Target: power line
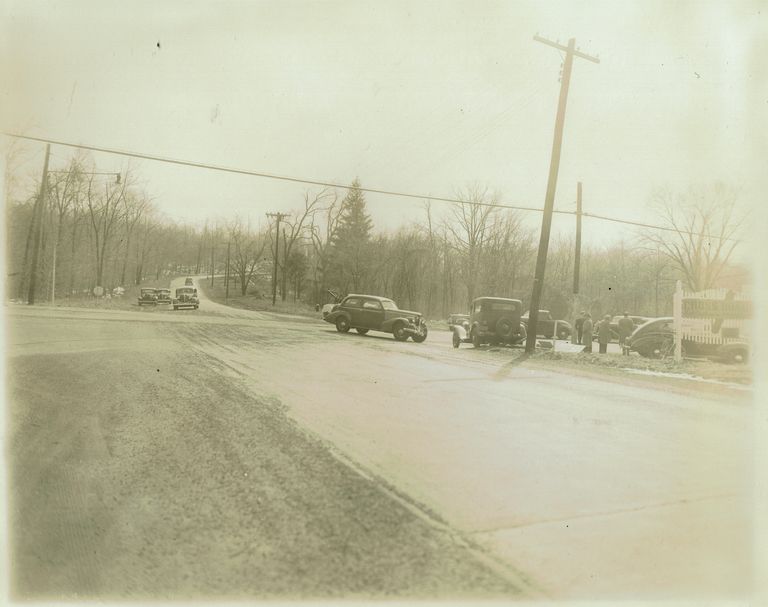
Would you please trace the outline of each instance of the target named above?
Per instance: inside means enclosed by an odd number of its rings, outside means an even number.
[[[178,159],[156,155],[83,144],[74,143],[7,132],[2,132],[3,135],[21,139],[129,157],[190,167],[305,184],[349,190],[353,186],[330,182],[275,174],[214,164]],[[545,209],[504,203],[498,203],[464,200],[456,198],[442,197],[363,187],[357,187],[358,190],[369,193],[413,199],[456,204],[469,204],[480,206],[542,213]],[[698,236],[698,233],[666,227],[583,212],[582,217],[613,222],[688,235]],[[554,209],[552,213],[564,215],[577,215],[576,211]],[[713,239],[735,241],[736,239],[714,235]]]

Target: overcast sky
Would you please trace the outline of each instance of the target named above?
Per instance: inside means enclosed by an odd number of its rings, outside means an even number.
[[[575,59],[568,104],[556,208],[573,210],[577,180],[584,183],[584,211],[653,222],[648,205],[652,192],[663,185],[678,189],[719,180],[738,188],[745,209],[762,200],[766,159],[767,62],[765,2],[521,2],[359,2],[7,2],[3,3],[2,130],[306,178],[347,183],[357,176],[366,187],[450,197],[474,181],[496,191],[503,202],[543,207],[559,88],[560,52],[533,40],[535,33],[565,43],[572,36],[584,52],[600,56],[600,64]],[[262,221],[265,212],[298,208],[307,186],[133,160],[157,206],[170,217],[195,222],[238,214]],[[377,227],[389,230],[423,214],[419,201],[368,194],[369,210]],[[585,241],[603,244],[632,234],[622,225],[585,221]],[[34,143],[20,171],[40,175],[43,145]],[[103,170],[117,169],[126,161],[98,153],[94,158]],[[70,150],[54,147],[53,168],[65,165]],[[573,231],[572,217],[556,218],[555,232]],[[531,213],[529,222],[538,227],[541,214]]]

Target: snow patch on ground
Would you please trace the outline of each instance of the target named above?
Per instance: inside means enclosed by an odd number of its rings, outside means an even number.
[[[663,377],[667,377],[690,380],[721,385],[741,390],[750,391],[752,387],[746,385],[712,379],[709,379],[685,373],[672,373],[649,370],[628,368],[622,368],[623,371],[636,374]]]

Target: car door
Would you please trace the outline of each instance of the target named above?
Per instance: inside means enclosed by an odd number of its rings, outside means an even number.
[[[362,309],[361,311],[362,301],[360,297],[349,297],[342,302],[341,308],[349,314],[350,318],[350,326],[355,327],[361,326],[362,318],[361,319]]]
[[[380,330],[384,319],[384,312],[383,307],[380,301],[373,299],[365,299],[363,301],[360,314],[361,318],[361,327],[374,330]]]

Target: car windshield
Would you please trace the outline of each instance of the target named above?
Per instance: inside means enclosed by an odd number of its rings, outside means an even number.
[[[143,294],[152,294],[156,292],[155,289],[142,289],[141,292]]]
[[[398,308],[394,301],[390,300],[381,300],[381,303],[384,309],[389,310],[397,310]]]

